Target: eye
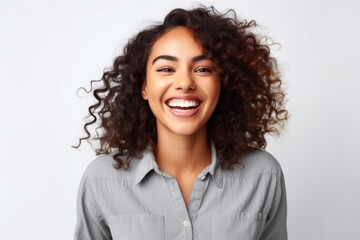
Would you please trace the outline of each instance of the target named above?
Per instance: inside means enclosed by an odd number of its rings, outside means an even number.
[[[158,69],[157,68],[156,72],[163,72],[167,73],[174,72],[174,70],[172,68],[168,67],[162,67]]]
[[[196,69],[195,72],[202,73],[212,73],[212,69],[207,67],[200,67]]]

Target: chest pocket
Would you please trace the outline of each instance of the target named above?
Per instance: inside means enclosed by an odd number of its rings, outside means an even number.
[[[258,240],[264,227],[266,219],[266,214],[261,213],[241,212],[232,212],[234,213],[219,214],[214,216],[211,229],[212,233],[212,240],[219,240],[223,239],[232,240],[239,239],[254,240]]]
[[[118,215],[110,216],[109,221],[109,225],[112,236],[114,240],[141,240],[145,239],[150,240],[165,240],[165,235],[164,216],[148,214],[138,214]]]

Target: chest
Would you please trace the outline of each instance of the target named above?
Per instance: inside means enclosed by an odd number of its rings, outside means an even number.
[[[98,192],[104,191],[99,196],[99,202],[102,208],[114,239],[158,239],[208,239],[239,239],[239,236],[254,236],[246,239],[257,239],[261,233],[265,223],[268,209],[264,203],[268,197],[260,189],[263,184],[268,185],[267,180],[249,179],[242,181],[235,179],[225,179],[222,185],[216,184],[213,178],[209,176],[202,180],[196,179],[192,182],[179,184],[175,179],[158,176],[153,176],[138,186],[128,182],[113,181],[105,186],[99,186]],[[185,191],[188,198],[187,204],[183,196]],[[112,195],[111,199],[106,199],[100,196],[108,196]]]

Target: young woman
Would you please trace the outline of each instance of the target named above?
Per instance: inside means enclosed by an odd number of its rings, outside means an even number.
[[[286,196],[283,176],[279,163],[268,153],[263,150],[266,144],[264,134],[277,131],[288,117],[283,105],[284,94],[275,59],[270,56],[269,48],[251,31],[257,24],[253,21],[240,21],[233,10],[222,15],[213,8],[199,8],[190,10],[176,9],[168,14],[162,24],[152,26],[140,32],[128,42],[122,55],[115,59],[112,69],[104,73],[102,78],[103,86],[93,91],[97,103],[88,108],[93,120],[85,124],[84,128],[90,138],[88,126],[99,120],[101,133],[94,138],[101,141],[96,153],[102,155],[88,166],[81,183],[78,198],[78,220],[74,239],[145,239],[149,240],[170,239],[208,239],[287,240],[286,219]]]

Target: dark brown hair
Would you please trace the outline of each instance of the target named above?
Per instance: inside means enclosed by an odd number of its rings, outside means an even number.
[[[206,52],[214,61],[221,80],[221,92],[217,106],[208,123],[208,140],[213,142],[223,167],[228,168],[241,161],[243,154],[265,148],[266,144],[265,133],[277,133],[289,116],[284,107],[284,93],[281,87],[282,82],[279,74],[276,60],[270,56],[269,46],[258,36],[252,31],[257,25],[255,21],[239,20],[234,10],[221,14],[214,8],[201,7],[192,10],[176,9],[171,11],[165,18],[163,23],[151,26],[140,32],[128,41],[123,50],[123,54],[116,58],[111,69],[104,72],[101,81],[104,85],[92,91],[97,102],[88,108],[91,120],[85,123],[84,129],[88,136],[80,138],[79,147],[82,141],[92,137],[87,127],[99,121],[100,135],[96,130],[96,136],[91,139],[100,141],[100,145],[96,150],[96,154],[105,154],[114,153],[113,157],[117,163],[114,167],[127,169],[132,158],[141,156],[146,147],[156,144],[156,122],[147,101],[143,100],[141,90],[145,78],[147,60],[152,47],[158,38],[176,26],[184,26],[191,30]]]

